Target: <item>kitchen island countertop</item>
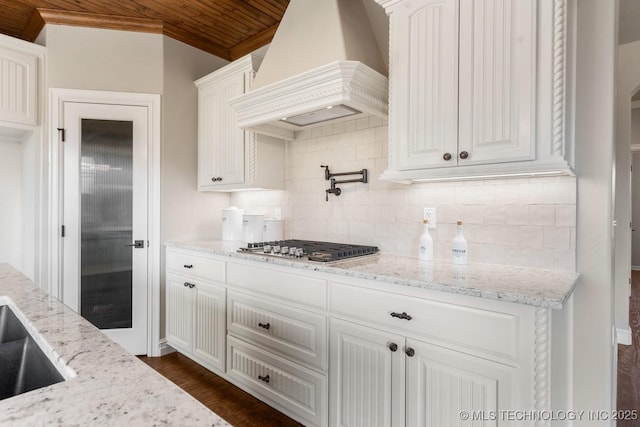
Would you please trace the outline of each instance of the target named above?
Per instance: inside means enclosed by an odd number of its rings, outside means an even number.
[[[228,426],[225,421],[161,375],[127,352],[87,321],[53,297],[49,296],[26,277],[9,265],[0,263],[0,296],[9,298],[46,342],[44,350],[60,363],[66,365],[68,372],[75,372],[75,377],[59,383],[5,399],[0,401],[0,426],[147,426],[168,425],[203,426]]]
[[[247,245],[236,241],[186,241],[186,242],[165,242],[166,247],[195,251],[239,259],[249,260],[314,271],[415,287],[548,308],[560,309],[571,295],[578,281],[579,273],[504,265],[475,263],[460,266],[438,259],[430,263],[421,262],[415,258],[384,254],[378,254],[348,259],[331,263],[323,263],[267,256],[236,251],[239,247]]]

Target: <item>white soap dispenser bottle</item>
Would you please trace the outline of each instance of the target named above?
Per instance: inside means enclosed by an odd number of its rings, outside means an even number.
[[[468,260],[468,247],[467,242],[463,234],[463,221],[457,221],[457,225],[456,234],[452,242],[451,255],[451,260],[453,264],[467,264]]]
[[[429,224],[427,218],[423,222],[423,232],[419,239],[418,257],[420,261],[433,261],[434,254],[433,245],[433,240],[429,233]]]

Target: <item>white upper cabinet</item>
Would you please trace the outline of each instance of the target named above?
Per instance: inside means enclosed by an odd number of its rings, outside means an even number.
[[[38,111],[39,69],[45,50],[40,46],[0,34],[0,127],[7,128],[29,129],[38,125]]]
[[[238,125],[235,111],[229,106],[229,100],[245,93],[249,90],[259,61],[255,55],[248,55],[196,81],[198,89],[198,189],[202,191],[230,191],[251,188],[282,189],[284,184],[284,141],[242,130]]]
[[[566,6],[564,0],[545,2],[533,0],[375,0],[385,8],[390,20],[390,81],[389,166],[381,178],[404,182],[419,180],[534,174],[571,174],[569,150],[565,140],[566,32]]]

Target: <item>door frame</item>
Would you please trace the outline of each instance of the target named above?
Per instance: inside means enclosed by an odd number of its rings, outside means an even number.
[[[64,102],[89,103],[116,105],[143,106],[147,108],[148,142],[148,170],[147,174],[148,190],[148,201],[147,224],[148,230],[147,297],[147,355],[159,357],[162,353],[162,344],[160,340],[160,281],[161,259],[160,209],[161,123],[161,95],[154,94],[51,88],[49,92],[49,145],[48,149],[49,171],[49,185],[46,192],[48,203],[48,267],[50,280],[47,291],[53,296],[59,299],[62,294],[62,243],[61,231],[63,186],[62,175],[62,133],[57,129],[61,127]]]

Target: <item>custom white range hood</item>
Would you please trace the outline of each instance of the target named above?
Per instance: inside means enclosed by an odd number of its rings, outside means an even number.
[[[324,124],[329,120],[343,120],[371,115],[387,118],[388,102],[388,85],[387,72],[364,6],[361,0],[291,0],[278,29],[252,84],[251,91],[230,101],[231,106],[236,110],[240,127],[280,138],[294,139],[295,132]]]

